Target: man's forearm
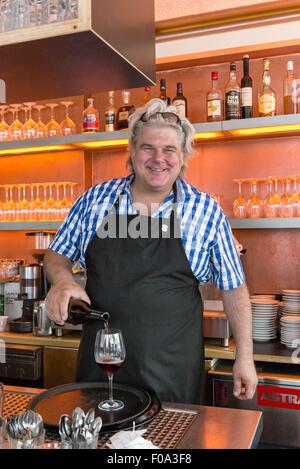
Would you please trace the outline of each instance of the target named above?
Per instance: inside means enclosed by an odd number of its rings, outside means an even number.
[[[47,278],[52,286],[58,282],[67,281],[74,281],[72,274],[72,262],[66,257],[59,254],[55,252],[50,249],[48,249],[44,258],[44,267],[46,272]]]
[[[226,314],[227,314],[236,344],[236,358],[248,358],[252,359],[253,353],[252,330],[252,318],[251,305],[247,288],[245,284],[235,289],[222,292],[224,307]]]

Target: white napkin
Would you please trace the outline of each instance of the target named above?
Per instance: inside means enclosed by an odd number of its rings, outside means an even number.
[[[154,449],[159,447],[154,445],[151,441],[143,438],[142,435],[148,430],[144,429],[143,430],[131,431],[125,431],[123,430],[117,433],[110,438],[111,443],[107,443],[107,446],[112,449]]]

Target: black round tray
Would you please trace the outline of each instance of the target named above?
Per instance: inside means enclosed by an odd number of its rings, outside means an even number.
[[[133,422],[137,425],[143,424],[151,420],[159,411],[161,407],[160,401],[154,393],[142,389],[120,384],[114,384],[114,398],[124,402],[124,408],[117,411],[101,411],[98,407],[99,402],[108,398],[108,387],[107,383],[98,382],[100,383],[74,383],[52,388],[38,395],[28,404],[28,408],[37,412],[41,415],[45,426],[58,428],[59,420],[61,415],[66,414],[71,416],[75,407],[80,407],[86,413],[91,407],[96,410],[96,415],[100,415],[103,421],[101,432],[118,431],[122,429],[132,428]]]

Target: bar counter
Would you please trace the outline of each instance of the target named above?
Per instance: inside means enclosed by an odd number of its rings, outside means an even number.
[[[80,332],[76,331],[65,331],[63,337],[49,336],[36,336],[30,333],[0,332],[0,341],[2,340],[8,344],[38,345],[42,346],[66,348],[78,349],[80,341]],[[254,360],[258,362],[267,362],[293,364],[292,355],[293,349],[289,349],[280,344],[279,340],[267,343],[254,343]],[[222,346],[220,340],[209,339],[205,339],[205,359],[222,359],[235,360],[235,343],[232,338],[229,342],[229,346],[227,347]]]
[[[165,420],[166,414],[172,415],[169,424],[170,436],[166,435],[166,425],[162,430],[161,448],[192,449],[248,449],[256,447],[261,436],[263,425],[262,413],[259,411],[223,408],[206,406],[166,403],[162,403],[162,408],[150,423],[146,424],[146,428],[154,427],[153,435],[157,435],[157,429],[160,424],[161,414]],[[19,410],[15,413],[21,413],[25,410],[31,396],[35,396],[44,390],[11,386],[5,386],[6,404],[4,401],[4,414],[6,417],[16,408]],[[176,440],[177,428],[180,433]],[[148,438],[151,439],[152,434],[150,431]],[[188,420],[183,421],[186,415]],[[169,445],[165,442],[169,440]]]

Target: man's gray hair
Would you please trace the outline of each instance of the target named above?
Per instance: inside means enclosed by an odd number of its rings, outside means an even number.
[[[164,119],[162,115],[155,113],[169,112],[176,113],[176,108],[173,106],[169,106],[162,100],[158,98],[154,98],[148,102],[145,106],[136,110],[129,118],[129,128],[128,132],[129,146],[129,157],[127,161],[127,166],[133,173],[133,168],[131,156],[133,154],[135,146],[141,133],[142,128],[145,126],[157,126],[174,128],[178,136],[183,154],[183,166],[180,175],[183,174],[187,166],[188,158],[192,153],[192,144],[195,131],[194,128],[187,118],[180,118],[181,123],[171,122]],[[144,114],[146,123],[140,119]]]

